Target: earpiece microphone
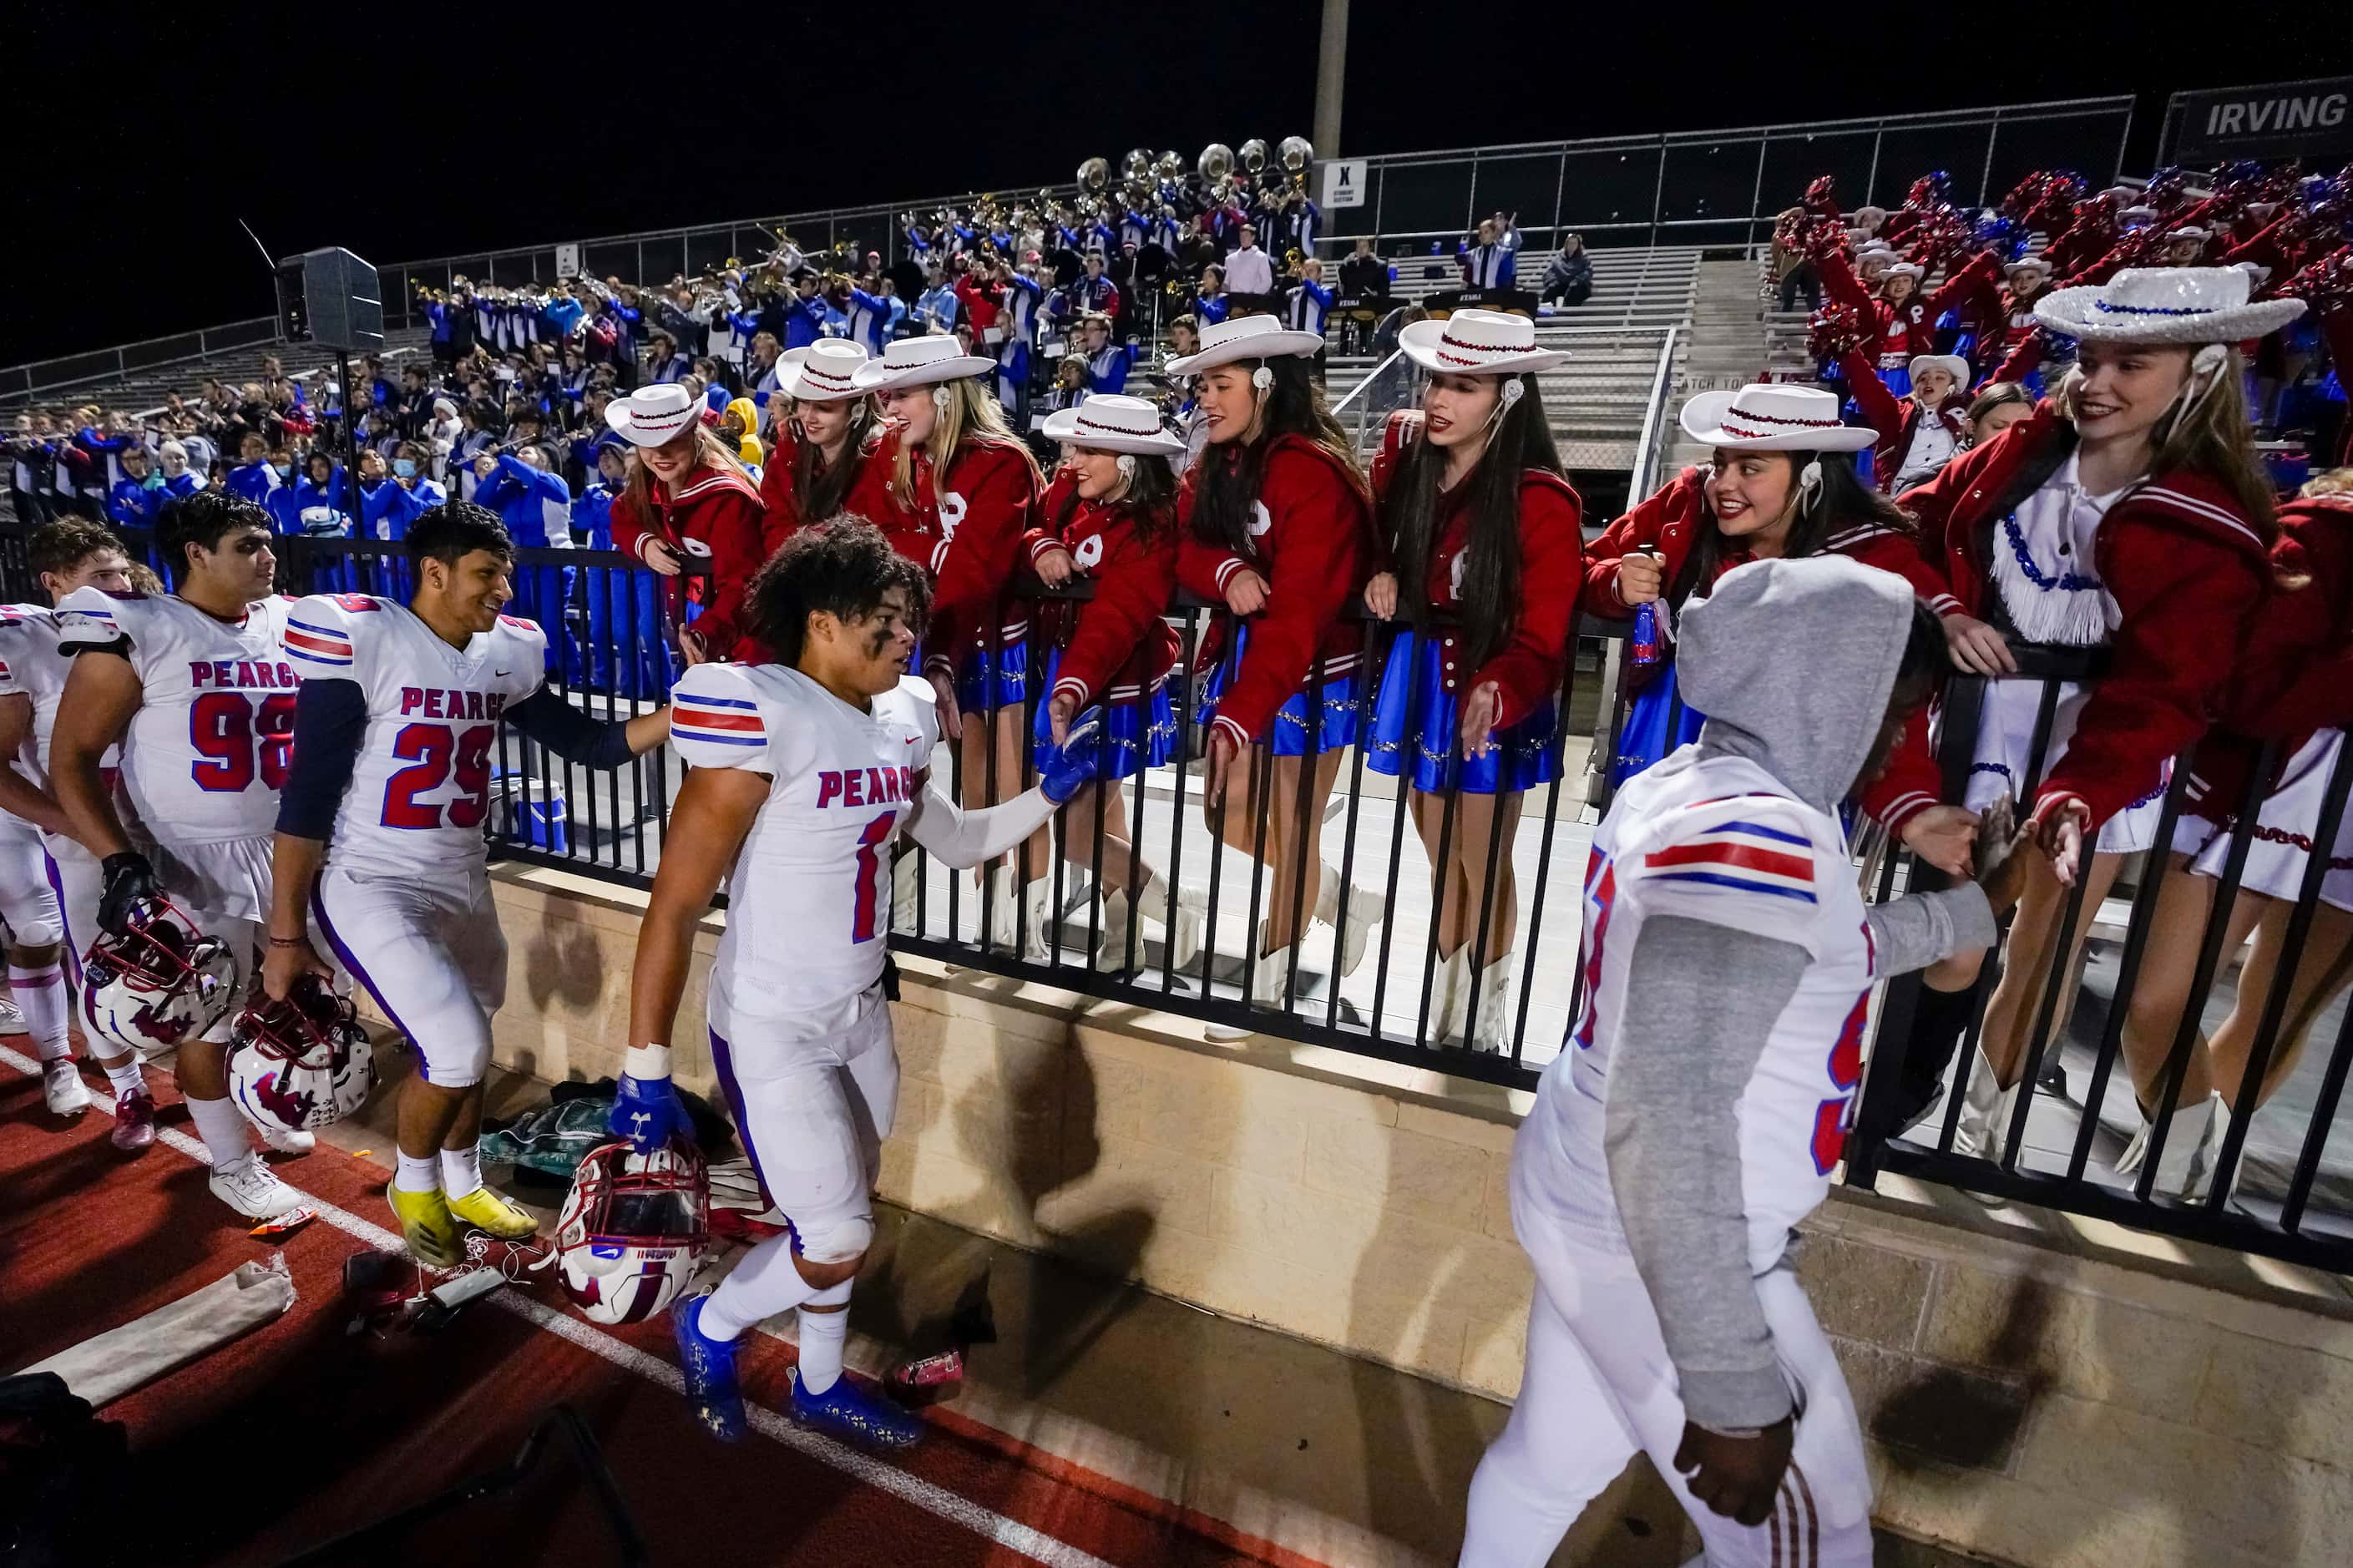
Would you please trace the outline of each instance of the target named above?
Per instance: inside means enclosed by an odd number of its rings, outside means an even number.
[[[1124,479],[1133,479],[1137,470],[1138,466],[1136,458],[1132,455],[1123,454],[1117,458],[1115,465],[1116,470]]]
[[[1271,389],[1275,378],[1270,367],[1261,363],[1253,372],[1251,377],[1251,384],[1256,391],[1263,393]]]
[[[944,384],[938,384],[934,387],[932,397],[935,408],[944,410],[950,403],[952,395],[948,387]]]
[[[1506,379],[1501,390],[1501,405],[1507,408],[1520,401],[1525,391],[1521,381],[1515,377]]]

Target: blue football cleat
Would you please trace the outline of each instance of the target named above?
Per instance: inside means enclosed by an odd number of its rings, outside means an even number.
[[[672,1310],[674,1332],[688,1395],[698,1421],[717,1441],[738,1443],[746,1436],[748,1425],[737,1374],[735,1342],[709,1339],[700,1330],[701,1313],[709,1298],[708,1292],[680,1301]]]
[[[899,1448],[912,1446],[923,1436],[923,1425],[915,1415],[884,1397],[861,1392],[845,1373],[823,1394],[811,1394],[804,1387],[797,1366],[792,1373],[791,1415],[797,1422],[871,1447]]]

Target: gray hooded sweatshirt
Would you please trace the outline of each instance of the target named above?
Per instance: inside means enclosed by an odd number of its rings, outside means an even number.
[[[1689,1419],[1719,1431],[1763,1427],[1790,1415],[1791,1401],[1754,1285],[1738,1140],[1709,1133],[1730,1126],[1774,1025],[1796,994],[1810,958],[1806,948],[1697,920],[1660,914],[1641,923],[1627,991],[1640,1001],[1622,1024],[1610,1076],[1605,1141],[1612,1191],[1630,1252],[1654,1305]],[[1833,815],[1855,784],[1884,715],[1912,624],[1914,596],[1901,578],[1839,556],[1753,563],[1727,574],[1682,616],[1677,674],[1691,706],[1710,716],[1696,744],[1703,755],[1736,755],[1757,764],[1810,805]],[[1982,890],[1970,883],[1868,908],[1869,932],[1883,980],[1995,940],[1994,920]]]

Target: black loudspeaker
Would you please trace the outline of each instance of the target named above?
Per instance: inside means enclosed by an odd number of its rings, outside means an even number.
[[[345,249],[326,248],[280,259],[277,268],[279,313],[283,334],[289,342],[313,342],[329,348],[353,353],[380,353],[385,343],[381,285],[376,268]]]

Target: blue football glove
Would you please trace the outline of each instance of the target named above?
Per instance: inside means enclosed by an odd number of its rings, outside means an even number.
[[[695,1140],[691,1119],[670,1078],[668,1047],[646,1046],[630,1048],[607,1122],[607,1132],[630,1139],[637,1153],[647,1156],[663,1147],[674,1138],[691,1143]]]
[[[1040,789],[1057,805],[1066,803],[1078,790],[1097,779],[1101,760],[1098,743],[1103,734],[1103,715],[1100,708],[1092,708],[1079,714],[1070,726],[1063,744],[1051,752],[1040,770]]]

